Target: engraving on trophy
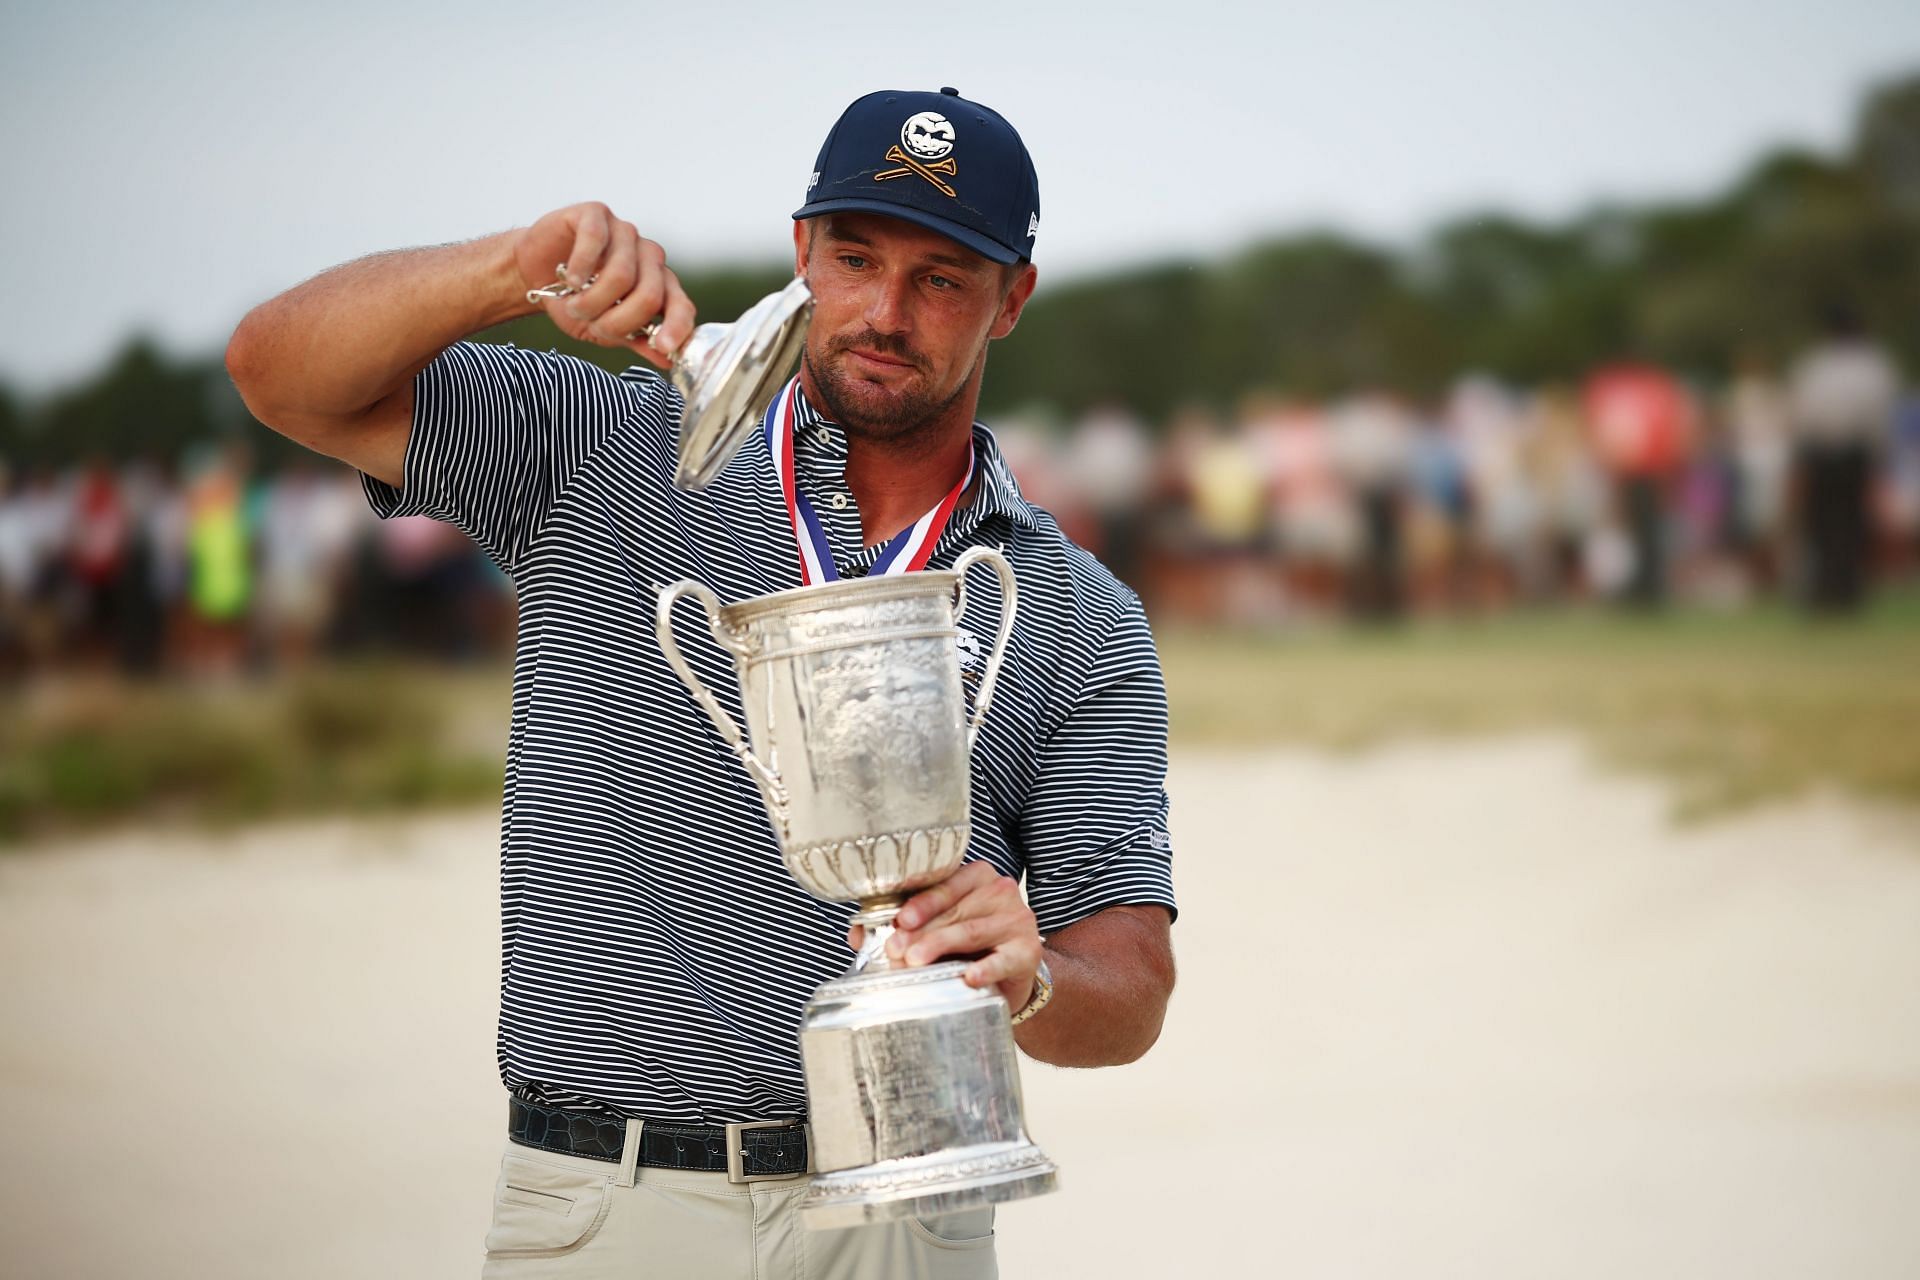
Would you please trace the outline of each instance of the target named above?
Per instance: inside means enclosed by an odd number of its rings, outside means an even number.
[[[817,710],[806,740],[807,761],[817,786],[849,804],[860,830],[894,825],[885,810],[895,798],[894,777],[943,778],[962,761],[960,734],[928,733],[928,723],[938,724],[955,701],[944,684],[938,659],[939,639],[901,641],[889,646],[861,645],[811,657],[810,681]]]

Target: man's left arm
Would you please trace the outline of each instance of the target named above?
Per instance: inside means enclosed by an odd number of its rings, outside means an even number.
[[[1143,613],[1135,601],[1104,641],[1067,720],[1050,736],[1020,820],[1028,864],[1028,892],[978,859],[903,905],[888,945],[890,957],[911,967],[951,956],[974,956],[965,978],[974,987],[995,985],[1016,1013],[1034,997],[1036,967],[1044,956],[1055,987],[1050,1002],[1014,1029],[1019,1046],[1034,1058],[1064,1066],[1114,1065],[1136,1060],[1157,1040],[1175,977],[1170,935],[1173,902],[1166,820],[1166,700],[1157,654]]]

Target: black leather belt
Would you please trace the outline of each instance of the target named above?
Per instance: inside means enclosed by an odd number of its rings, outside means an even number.
[[[797,1177],[809,1171],[807,1125],[798,1119],[750,1122],[713,1126],[647,1121],[643,1123],[638,1164],[650,1167],[727,1173],[730,1182],[744,1182]],[[627,1121],[606,1115],[545,1107],[510,1096],[509,1137],[515,1143],[548,1151],[613,1162],[623,1160]]]

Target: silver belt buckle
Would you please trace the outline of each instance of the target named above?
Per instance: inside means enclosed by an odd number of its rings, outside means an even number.
[[[783,1120],[732,1123],[724,1124],[726,1150],[727,1178],[730,1183],[748,1183],[770,1180],[784,1180],[802,1176],[810,1171],[811,1157],[810,1138],[805,1121]],[[802,1169],[793,1173],[773,1173],[749,1174],[744,1171],[744,1150],[741,1136],[745,1131],[796,1127],[801,1128],[806,1154]]]

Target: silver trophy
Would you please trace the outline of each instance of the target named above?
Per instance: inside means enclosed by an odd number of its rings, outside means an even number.
[[[807,892],[830,902],[856,901],[866,938],[849,971],[819,988],[806,1008],[799,1037],[809,1099],[814,1178],[800,1211],[806,1226],[824,1228],[948,1213],[1053,1191],[1056,1167],[1026,1135],[1015,1048],[1006,1003],[996,991],[966,986],[961,961],[908,969],[891,966],[883,948],[906,896],[942,881],[961,865],[970,834],[970,751],[991,700],[1015,616],[1016,586],[1009,563],[997,550],[975,547],[949,569],[826,583],[723,605],[705,585],[686,579],[661,592],[655,626],[664,654],[758,787],[779,839],[785,866]],[[712,637],[734,660],[748,723],[746,737],[686,663],[672,632],[672,608],[689,595],[704,607]],[[996,637],[968,717],[956,645],[967,569],[984,562],[999,578],[1003,604]]]
[[[813,307],[812,294],[804,279],[797,276],[782,289],[762,299],[732,323],[708,323],[697,326],[673,358],[669,376],[684,400],[674,485],[684,490],[703,490],[720,473],[749,436],[760,407],[768,403],[800,357]],[[563,263],[557,266],[555,282],[526,292],[528,304],[538,305],[543,299],[569,296],[592,284],[595,277],[576,285]],[[652,337],[660,325],[656,319],[628,338]]]

